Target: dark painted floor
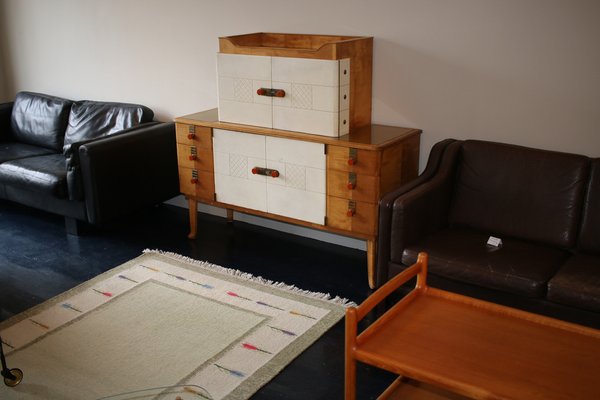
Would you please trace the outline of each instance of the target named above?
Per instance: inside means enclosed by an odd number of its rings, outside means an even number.
[[[190,257],[241,270],[276,281],[283,281],[311,291],[326,292],[348,298],[360,304],[370,293],[366,278],[366,252],[360,251],[238,222],[227,224],[225,219],[199,213],[197,240],[187,240],[188,231],[187,210],[178,207],[162,205],[108,227],[92,229],[80,237],[65,235],[63,218],[0,200],[0,321],[19,313],[103,272],[139,255],[146,248],[175,252]],[[344,382],[343,367],[344,325],[341,321],[287,367],[269,383],[254,395],[251,399],[342,399]],[[359,366],[357,399],[375,399],[393,379],[393,375],[365,366]]]

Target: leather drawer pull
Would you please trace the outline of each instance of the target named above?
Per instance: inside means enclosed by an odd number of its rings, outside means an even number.
[[[198,171],[196,170],[192,170],[192,177],[190,181],[193,184],[197,184],[199,182],[198,175]]]
[[[195,147],[191,147],[190,150],[190,155],[188,157],[189,160],[192,161],[198,160],[197,159],[197,148]]]
[[[256,91],[259,96],[278,97],[285,97],[285,91],[281,89],[267,88],[260,88]]]
[[[259,175],[270,176],[274,178],[279,177],[280,175],[279,171],[272,169],[259,167],[255,167],[251,169],[252,174]]]
[[[351,171],[348,175],[347,189],[350,190],[354,190],[356,187],[357,181],[356,177],[356,173],[352,172]]]
[[[195,132],[195,126],[193,125],[189,126],[188,127],[188,133],[187,137],[189,140],[193,140],[196,137]]]
[[[349,148],[348,162],[347,160],[347,162],[349,166],[353,166],[357,164],[358,163],[357,150],[358,149],[353,148]]]
[[[356,213],[356,202],[354,201],[349,201],[348,204],[348,208],[346,213],[347,217],[353,217]]]

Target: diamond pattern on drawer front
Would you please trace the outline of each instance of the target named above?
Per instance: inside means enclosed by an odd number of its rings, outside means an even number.
[[[286,186],[287,186],[303,190],[307,189],[306,188],[306,169],[304,166],[300,166],[291,164],[286,164],[286,173],[285,177],[286,181]]]
[[[292,84],[292,107],[295,108],[308,109],[312,109],[312,88],[310,85],[296,84]]]
[[[246,79],[235,79],[234,84],[234,97],[236,101],[245,102],[249,103],[253,102],[253,85],[252,80]]]
[[[248,160],[246,156],[234,154],[229,154],[229,175],[234,177],[243,178],[247,178]]]

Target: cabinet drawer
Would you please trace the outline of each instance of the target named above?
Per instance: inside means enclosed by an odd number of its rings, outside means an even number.
[[[224,203],[283,216],[313,223],[323,225],[326,208],[325,194],[326,190],[325,168],[326,162],[323,144],[219,129],[214,129],[215,186],[217,201]]]
[[[336,137],[349,133],[350,117],[349,110],[350,88],[350,59],[332,60],[218,53],[217,58],[219,113],[219,120],[229,122]]]
[[[358,174],[362,174],[375,176],[379,176],[379,152],[373,151],[365,150],[339,146],[333,146],[329,145],[327,149],[327,170],[336,170],[354,172]]]
[[[176,142],[192,146],[196,146],[201,148],[210,149],[212,148],[212,132],[211,128],[192,125],[186,124],[176,123]]]
[[[210,200],[214,200],[214,178],[212,172],[205,171],[189,168],[179,166],[179,173],[180,191],[184,194],[194,196],[201,199]]]
[[[212,150],[195,146],[191,146],[182,144],[177,144],[178,164],[180,166],[188,168],[193,168],[206,171],[213,171],[213,154]]]
[[[379,178],[374,176],[357,174],[353,172],[340,171],[336,170],[329,170],[327,173],[327,194],[331,196],[339,197],[347,199],[372,203],[377,203],[379,196]]]
[[[367,234],[372,235],[376,234],[377,204],[360,202],[329,196],[327,198],[327,226],[352,232]]]

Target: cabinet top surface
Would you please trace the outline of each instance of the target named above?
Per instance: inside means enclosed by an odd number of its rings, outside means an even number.
[[[371,55],[372,43],[373,38],[365,36],[351,36],[317,35],[274,33],[259,32],[249,34],[223,37],[219,37],[219,51],[224,53],[241,54],[250,54],[268,56],[295,57],[307,58],[334,59],[369,54],[369,59]]]
[[[209,110],[174,118],[174,122],[219,129],[223,129],[270,136],[283,137],[328,144],[342,146],[373,149],[387,146],[413,135],[419,135],[422,131],[417,129],[374,124],[362,127],[352,130],[349,134],[338,137],[330,137],[262,127],[224,122],[218,121],[218,112],[216,108]]]

